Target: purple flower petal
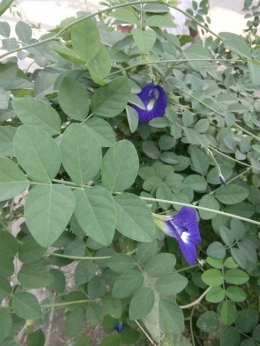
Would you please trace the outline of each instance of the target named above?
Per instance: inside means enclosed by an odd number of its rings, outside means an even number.
[[[120,321],[115,325],[114,329],[119,333],[123,331],[125,327],[124,326],[122,322]]]
[[[159,85],[155,85],[151,83],[143,87],[140,93],[137,94],[143,102],[145,109],[142,109],[135,105],[131,106],[137,111],[140,122],[148,122],[153,119],[157,117],[163,117],[167,106],[167,97],[165,92],[163,88]]]
[[[166,233],[171,236],[177,239],[182,253],[188,263],[192,265],[196,262],[197,256],[196,246],[201,242],[201,238],[200,234],[195,210],[190,207],[182,207],[178,213],[169,220],[165,222],[166,226]]]

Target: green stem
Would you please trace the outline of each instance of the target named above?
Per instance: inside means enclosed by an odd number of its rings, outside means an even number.
[[[41,307],[42,309],[49,308],[64,307],[72,305],[80,304],[85,303],[89,303],[98,301],[102,300],[99,298],[98,299],[92,300],[88,299],[86,300],[82,300],[67,302],[62,303],[48,304],[42,304]]]
[[[200,267],[200,264],[197,264],[192,266],[181,268],[183,269],[176,270],[177,273],[188,270],[195,268]]]
[[[236,123],[235,122],[233,126],[241,130],[245,133],[256,139],[258,141],[260,141],[260,138],[257,136],[253,134],[249,131],[246,130],[242,127]]]
[[[221,215],[228,217],[239,219],[239,220],[254,224],[260,226],[260,222],[258,221],[253,220],[233,214],[224,212],[217,210],[199,206],[194,205],[186,203],[178,202],[169,200],[159,199],[147,197],[139,196],[140,199],[150,201],[160,202],[172,204],[174,205],[187,206],[195,209],[202,210],[215,213]]]
[[[209,146],[209,150],[210,149],[214,151],[220,155],[228,159],[229,160],[233,161],[237,163],[247,167],[251,169],[252,168],[258,169],[258,168],[248,164],[235,159],[223,153],[211,146]]]
[[[41,41],[35,42],[35,43],[20,47],[9,51],[1,55],[0,54],[0,59],[5,57],[11,54],[37,46],[46,43],[53,41],[58,41],[64,32],[65,32],[73,26],[85,20],[100,14],[107,12],[123,7],[135,5],[139,4],[154,3],[161,3],[157,0],[150,0],[148,1],[134,1],[128,4],[121,4],[110,7],[102,10],[98,10],[98,11],[86,16],[84,16],[76,20],[72,23],[69,24],[62,29],[55,35],[53,37],[47,38]]]
[[[212,287],[213,286],[209,286],[203,293],[201,296],[191,303],[187,304],[188,305],[178,306],[182,309],[184,309],[192,307],[200,303],[200,302],[204,297],[210,290]]]
[[[82,257],[84,256],[74,256],[61,254],[55,253],[46,253],[47,256],[51,256],[65,258],[75,260],[102,260],[109,259],[112,257],[110,256],[104,256],[98,257],[88,256]],[[126,255],[130,256],[134,253],[135,253],[137,249],[135,249],[131,251],[126,253]]]

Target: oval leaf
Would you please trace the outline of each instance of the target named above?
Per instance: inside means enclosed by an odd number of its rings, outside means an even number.
[[[41,246],[46,247],[50,246],[61,235],[68,223],[73,213],[75,205],[75,202],[73,194],[68,186],[62,185],[38,185],[33,187],[26,199],[25,204],[25,220],[30,232],[34,238]]]
[[[32,179],[38,182],[50,182],[58,173],[61,163],[61,153],[58,145],[52,137],[45,131],[34,126],[22,125],[18,129],[14,137],[14,150],[19,163]]]
[[[106,154],[103,159],[101,171],[102,177],[102,183],[109,191],[120,192],[125,190],[131,186],[134,182],[138,172],[139,166],[139,160],[137,152],[134,146],[131,142],[126,140],[121,141],[116,143],[110,148]]]

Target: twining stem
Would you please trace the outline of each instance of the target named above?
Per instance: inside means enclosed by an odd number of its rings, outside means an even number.
[[[49,320],[49,324],[46,338],[45,345],[45,346],[49,346],[51,341],[50,342],[52,328],[52,324],[54,316],[55,309],[54,304],[55,306],[56,294],[57,293],[54,293],[52,306]]]
[[[104,256],[98,257],[88,256],[82,257],[84,256],[77,256],[67,255],[55,253],[46,253],[47,256],[52,256],[64,258],[75,260],[102,260],[109,259],[112,257],[110,256]],[[135,249],[131,251],[125,254],[129,256],[136,252],[137,249]]]
[[[42,309],[51,308],[64,307],[72,305],[80,304],[85,303],[89,303],[98,301],[102,300],[99,298],[98,299],[92,300],[80,300],[68,302],[49,304],[42,304],[41,307]]]
[[[187,206],[195,209],[202,210],[215,213],[218,214],[228,217],[234,218],[260,226],[260,222],[258,221],[253,220],[233,214],[217,210],[199,206],[191,204],[179,202],[168,200],[154,198],[139,196],[140,199],[148,201],[160,202],[172,204],[174,205]]]
[[[157,343],[154,342],[150,336],[146,331],[136,319],[135,322],[145,335],[151,343],[152,345],[157,346]]]
[[[23,50],[29,49],[36,46],[53,41],[58,41],[64,32],[65,32],[73,26],[87,19],[103,13],[109,12],[116,9],[123,7],[149,3],[166,3],[163,1],[154,0],[150,0],[144,1],[140,0],[138,1],[134,1],[130,3],[118,4],[102,10],[98,10],[98,11],[86,16],[81,17],[76,20],[73,22],[67,25],[62,29],[55,35],[53,36],[37,42],[23,46],[20,47],[9,51],[1,55],[0,54],[0,59],[5,57],[9,55],[20,51]],[[172,8],[184,14],[188,17],[198,25],[208,32],[210,33],[214,36],[220,39],[221,39],[220,36],[215,33],[201,23],[193,17],[193,16],[177,7],[173,6],[169,4],[165,4]]]
[[[187,304],[188,305],[178,306],[182,309],[184,309],[192,307],[200,303],[200,302],[204,297],[210,290],[212,287],[213,286],[209,286],[202,294],[201,296],[196,299],[196,300],[191,303]]]

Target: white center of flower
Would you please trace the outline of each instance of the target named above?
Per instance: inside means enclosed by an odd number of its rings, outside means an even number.
[[[152,110],[155,102],[155,99],[151,99],[148,104],[147,106],[147,110],[150,111]]]
[[[181,238],[182,239],[184,243],[188,243],[189,241],[189,233],[184,231],[183,233],[182,231]]]

